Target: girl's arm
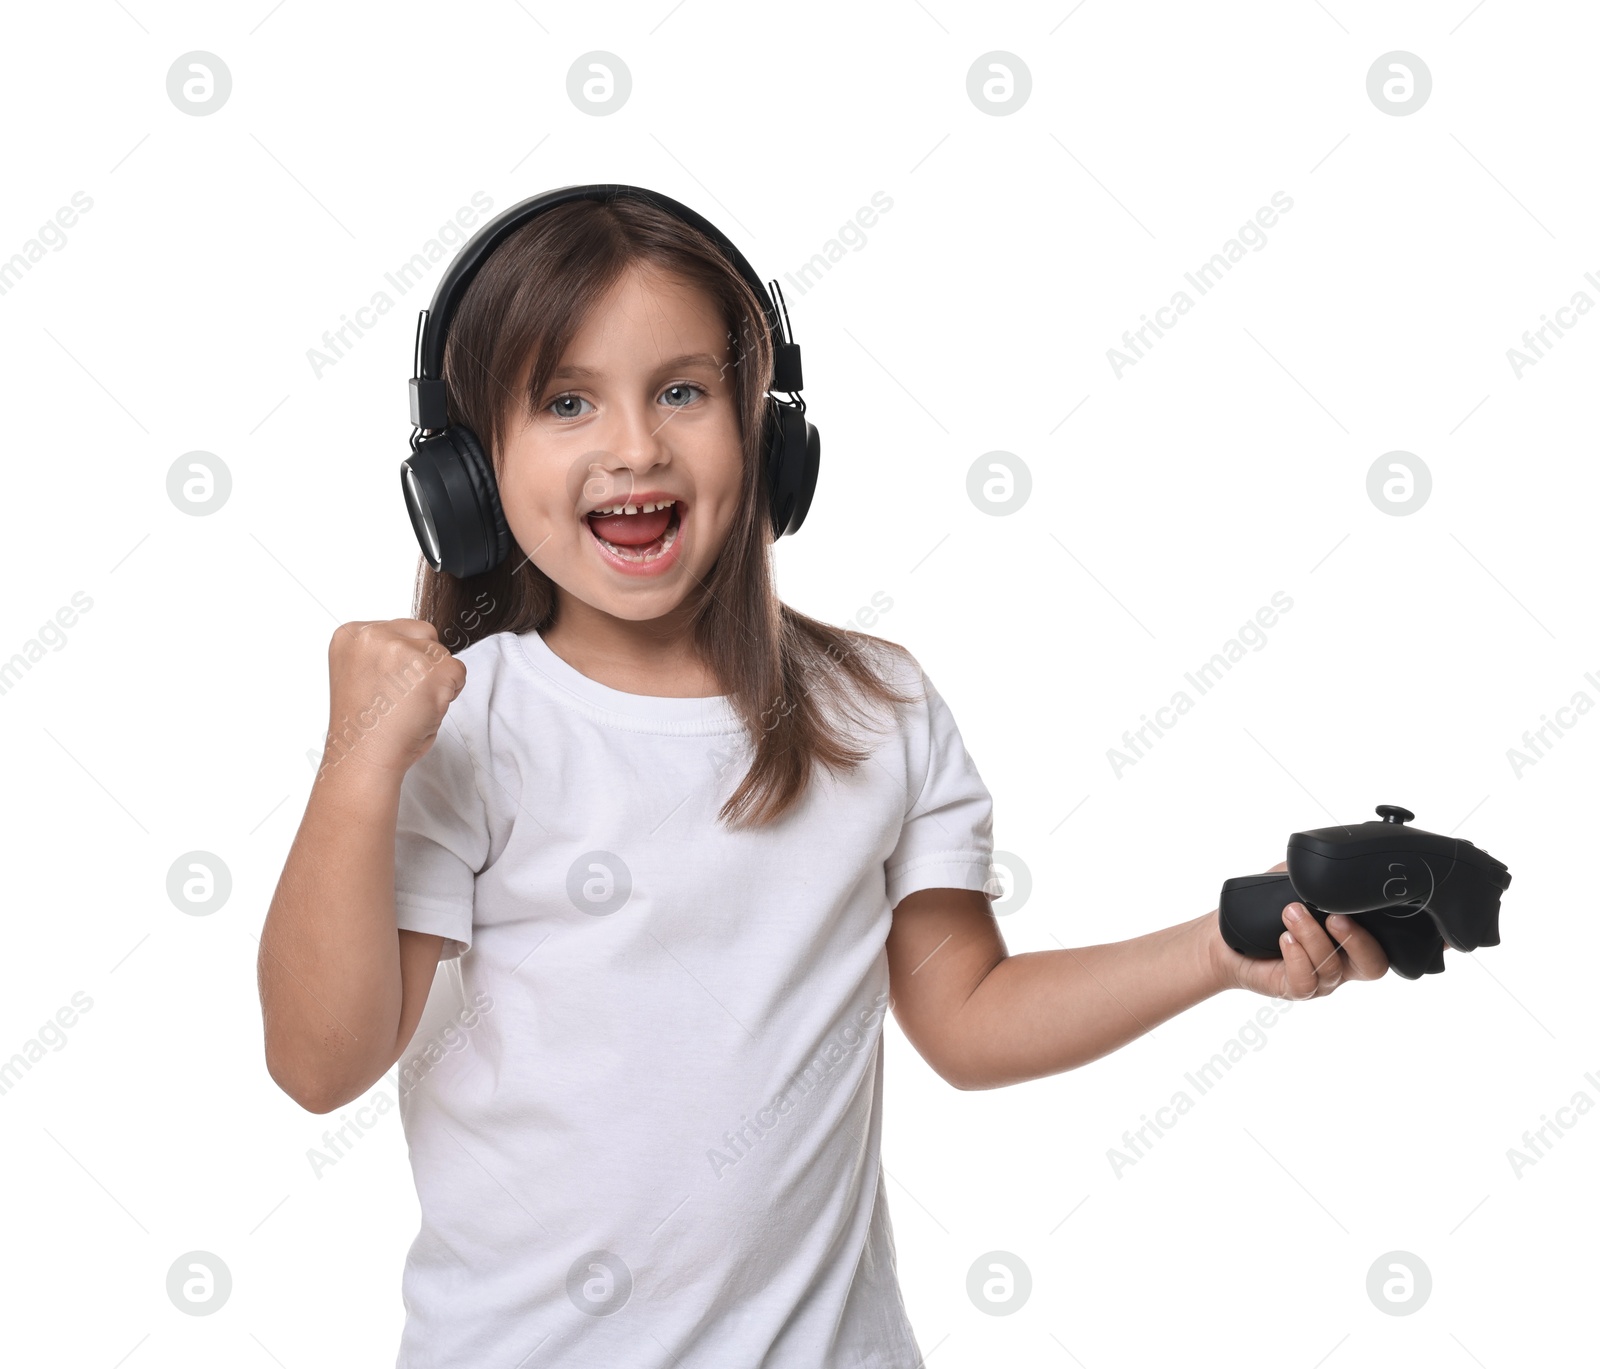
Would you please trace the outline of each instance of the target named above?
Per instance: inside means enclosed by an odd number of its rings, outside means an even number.
[[[366,1092],[400,1056],[415,1031],[439,960],[442,937],[397,929],[394,902],[395,833],[401,778],[342,764],[317,780],[270,906],[260,941],[258,968],[268,1073],[287,1094],[311,1113],[328,1113]]]
[[[290,1097],[314,1113],[328,1112],[363,1094],[398,1059],[416,1030],[439,958],[443,937],[398,929],[394,897],[397,824],[404,776],[431,747],[448,708],[466,683],[466,667],[444,649],[430,623],[403,619],[345,624],[336,629],[329,649],[330,724],[324,758],[268,912],[260,942],[258,969],[268,1073]]]
[[[1371,979],[1386,973],[1388,960],[1369,932],[1340,915],[1329,917],[1327,933],[1309,916],[1298,922],[1289,907],[1293,939],[1282,960],[1251,960],[1225,946],[1214,913],[1130,940],[1075,949],[1008,955],[984,893],[932,888],[909,895],[896,907],[888,947],[892,1007],[912,1044],[946,1080],[961,1089],[988,1089],[1062,1072],[1095,1060],[1223,989],[1242,987],[1292,1000],[1325,995],[1345,979]]]

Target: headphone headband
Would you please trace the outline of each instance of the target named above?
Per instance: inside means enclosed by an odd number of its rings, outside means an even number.
[[[743,254],[718,227],[689,207],[659,192],[626,184],[609,183],[562,187],[532,196],[507,209],[483,226],[460,250],[438,284],[428,309],[419,314],[411,393],[412,449],[416,449],[422,430],[441,431],[449,425],[442,363],[448,329],[467,289],[484,262],[510,234],[548,209],[579,199],[609,201],[624,196],[640,198],[690,225],[712,241],[750,286],[760,305],[775,355],[772,389],[796,395],[803,387],[800,349],[788,331],[786,305],[781,316],[773,301],[773,292],[782,304],[782,291],[775,280],[770,293]]]

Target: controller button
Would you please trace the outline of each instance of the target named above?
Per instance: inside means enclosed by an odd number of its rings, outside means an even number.
[[[1393,805],[1383,804],[1376,807],[1377,814],[1387,823],[1402,824],[1408,821],[1414,820],[1415,814],[1405,808]]]

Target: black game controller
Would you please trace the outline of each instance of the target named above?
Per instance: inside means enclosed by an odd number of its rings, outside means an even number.
[[[1233,949],[1253,958],[1281,958],[1282,910],[1298,900],[1322,926],[1330,913],[1343,913],[1370,932],[1384,949],[1395,972],[1409,980],[1444,971],[1443,946],[1466,952],[1499,944],[1498,915],[1501,895],[1511,884],[1507,867],[1467,841],[1404,826],[1415,814],[1394,805],[1378,805],[1379,821],[1294,833],[1288,839],[1287,871],[1231,878],[1224,882],[1217,911],[1223,940]]]

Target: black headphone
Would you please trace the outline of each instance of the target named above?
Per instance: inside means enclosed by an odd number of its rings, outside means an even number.
[[[807,514],[818,478],[820,443],[817,431],[805,417],[800,346],[794,342],[778,281],[770,282],[783,309],[781,320],[770,295],[741,252],[719,229],[688,207],[658,192],[619,183],[562,187],[524,200],[490,221],[465,244],[441,280],[428,309],[419,314],[410,397],[412,455],[401,463],[402,486],[411,521],[424,557],[433,569],[465,578],[498,566],[508,554],[512,540],[499,498],[492,463],[470,428],[449,422],[443,367],[446,332],[466,289],[486,259],[514,230],[550,208],[578,199],[611,200],[620,196],[636,196],[677,217],[709,238],[747,281],[761,305],[774,353],[773,390],[788,393],[788,401],[767,394],[761,448],[765,455],[763,478],[775,538],[798,531]]]

